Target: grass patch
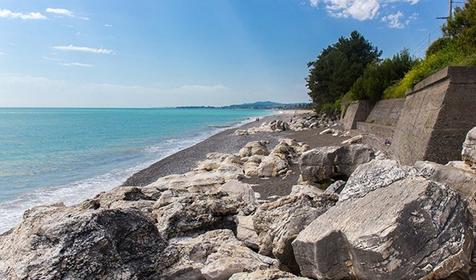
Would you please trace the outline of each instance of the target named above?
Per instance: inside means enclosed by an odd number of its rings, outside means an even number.
[[[461,66],[476,65],[476,53],[470,53],[466,50],[453,44],[449,44],[437,52],[436,52],[428,56],[411,69],[404,77],[404,78],[394,85],[387,88],[384,92],[384,99],[400,98],[404,97],[406,92],[414,87],[419,82],[438,71],[448,66]]]

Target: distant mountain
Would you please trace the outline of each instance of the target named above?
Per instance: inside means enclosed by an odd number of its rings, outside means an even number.
[[[309,108],[310,104],[308,103],[295,103],[287,104],[268,101],[262,101],[258,102],[232,105],[220,107],[206,106],[187,106],[175,107],[178,108],[184,109],[203,108],[212,109],[216,108],[221,109],[292,109]]]
[[[235,109],[289,109],[304,108],[309,106],[309,104],[307,103],[297,103],[287,104],[268,101],[261,101],[259,102],[240,104],[231,105],[222,107],[222,108]]]

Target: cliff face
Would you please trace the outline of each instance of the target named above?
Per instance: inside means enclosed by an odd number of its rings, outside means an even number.
[[[342,146],[314,148],[291,139],[284,139],[272,148],[265,141],[250,142],[236,154],[212,153],[193,170],[184,174],[166,176],[145,187],[120,187],[74,206],[68,207],[61,204],[36,207],[26,211],[19,226],[0,236],[0,279],[288,279],[422,279],[469,279],[473,267],[474,227],[473,216],[476,212],[475,128],[468,134],[463,151],[463,161],[451,163],[445,166],[429,162],[418,163],[414,166],[403,166],[362,144],[350,144],[363,140],[358,137]],[[271,178],[285,180],[296,171],[302,176],[289,195],[262,199],[254,191],[257,186],[239,182],[246,177],[267,181]],[[339,128],[330,123],[318,121],[314,126]],[[298,126],[285,125],[289,130]],[[283,133],[274,131],[257,133]]]

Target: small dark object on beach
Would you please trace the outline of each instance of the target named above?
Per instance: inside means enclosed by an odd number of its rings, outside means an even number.
[[[385,145],[388,146],[392,145],[391,144],[391,141],[387,139],[385,141]]]

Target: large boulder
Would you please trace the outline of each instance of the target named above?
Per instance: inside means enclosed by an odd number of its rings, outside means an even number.
[[[334,162],[336,175],[337,174],[341,176],[348,177],[356,170],[356,168],[362,164],[367,163],[374,159],[375,155],[374,150],[366,145],[360,144],[353,144],[355,145],[344,146],[339,149]]]
[[[220,187],[221,191],[226,193],[237,200],[241,201],[245,204],[242,208],[245,214],[249,214],[255,210],[257,204],[254,190],[252,189],[252,185],[244,183],[240,181],[236,180],[231,180]]]
[[[257,172],[258,176],[263,177],[275,177],[280,175],[284,175],[287,171],[289,167],[289,165],[288,160],[284,159],[283,158],[273,154],[270,155],[265,157],[264,157],[259,165],[257,169]]]
[[[297,142],[296,140],[288,138],[283,138],[285,139],[280,139],[279,143],[272,149],[271,154],[274,154],[280,156],[281,158],[285,158],[291,160],[299,156],[306,151],[310,150],[310,146],[301,142]]]
[[[157,221],[157,226],[161,235],[168,239],[175,237],[189,236],[196,233],[218,229],[227,229],[236,230],[235,215],[239,213],[240,209],[247,206],[247,205],[224,192],[219,192],[203,194],[199,193],[163,193],[168,196],[167,203],[163,203],[160,198],[156,204],[153,213]]]
[[[374,152],[369,146],[359,144],[340,147],[336,146],[328,146],[314,149],[303,153],[299,162],[302,176],[302,180],[306,182],[317,183],[340,177],[348,177],[356,170],[359,165],[369,162],[375,158]]]
[[[252,188],[252,185],[236,180],[231,180],[221,186],[220,189],[222,191],[229,194],[231,196],[250,204],[255,204],[256,202],[254,191]]]
[[[456,192],[438,183],[419,177],[398,180],[386,187],[373,190],[360,199],[350,199],[331,208],[315,220],[299,235],[293,243],[294,253],[302,275],[319,279],[443,279],[468,268],[473,243],[472,218],[468,210],[466,201]]]
[[[463,145],[462,156],[463,161],[465,161],[471,168],[476,170],[476,127],[475,127],[468,132],[466,139]]]
[[[265,141],[253,141],[248,143],[239,151],[240,158],[241,157],[247,157],[255,155],[263,155],[265,156],[269,154],[269,152],[267,148],[267,142]]]
[[[457,168],[453,166],[443,165],[437,163],[425,161],[419,161],[415,163],[415,165],[421,175],[434,181],[442,183],[462,194],[468,201],[473,214],[476,218],[476,173],[469,170]]]
[[[264,270],[260,270],[252,272],[243,272],[234,274],[233,276],[228,279],[230,280],[309,280],[309,278],[299,277],[296,276],[288,272],[276,269],[266,269]]]
[[[248,176],[252,177],[255,176],[259,176],[258,169],[259,166],[265,156],[257,155],[255,155],[250,157],[244,158],[246,159],[244,164],[243,165],[243,170],[245,175]]]
[[[265,203],[258,208],[253,218],[254,227],[258,235],[260,253],[268,256],[272,256],[278,259],[282,265],[286,266],[293,271],[299,271],[295,261],[291,243],[301,231],[315,219],[336,203],[338,197],[331,195],[298,194],[283,197],[273,202]]]
[[[358,198],[364,196],[368,193],[375,190],[389,185],[397,181],[416,173],[416,169],[406,166],[401,166],[396,160],[373,160],[374,161],[358,166],[349,178],[344,188],[340,193],[339,200],[341,202],[351,198]]]
[[[335,176],[336,172],[335,173],[334,162],[336,157],[339,151],[340,147],[336,146],[327,146],[324,147],[313,149],[303,153],[299,161],[300,168],[301,172],[302,180],[306,182],[318,182],[322,181],[327,180]]]
[[[172,240],[168,250],[178,252],[178,261],[169,267],[164,273],[162,279],[175,279],[200,280],[204,279],[211,280],[224,280],[236,273],[243,272],[251,272],[256,270],[272,268],[277,266],[276,260],[258,254],[246,247],[234,237],[233,232],[226,230],[210,231],[193,238],[180,239]]]
[[[140,211],[131,209],[81,209],[77,207],[66,207],[61,204],[36,207],[25,212],[22,223],[16,228],[0,237],[0,279],[7,279],[119,279],[160,279],[160,271],[172,262],[175,254],[170,251],[166,252],[167,241],[163,239],[152,220],[143,215]]]

